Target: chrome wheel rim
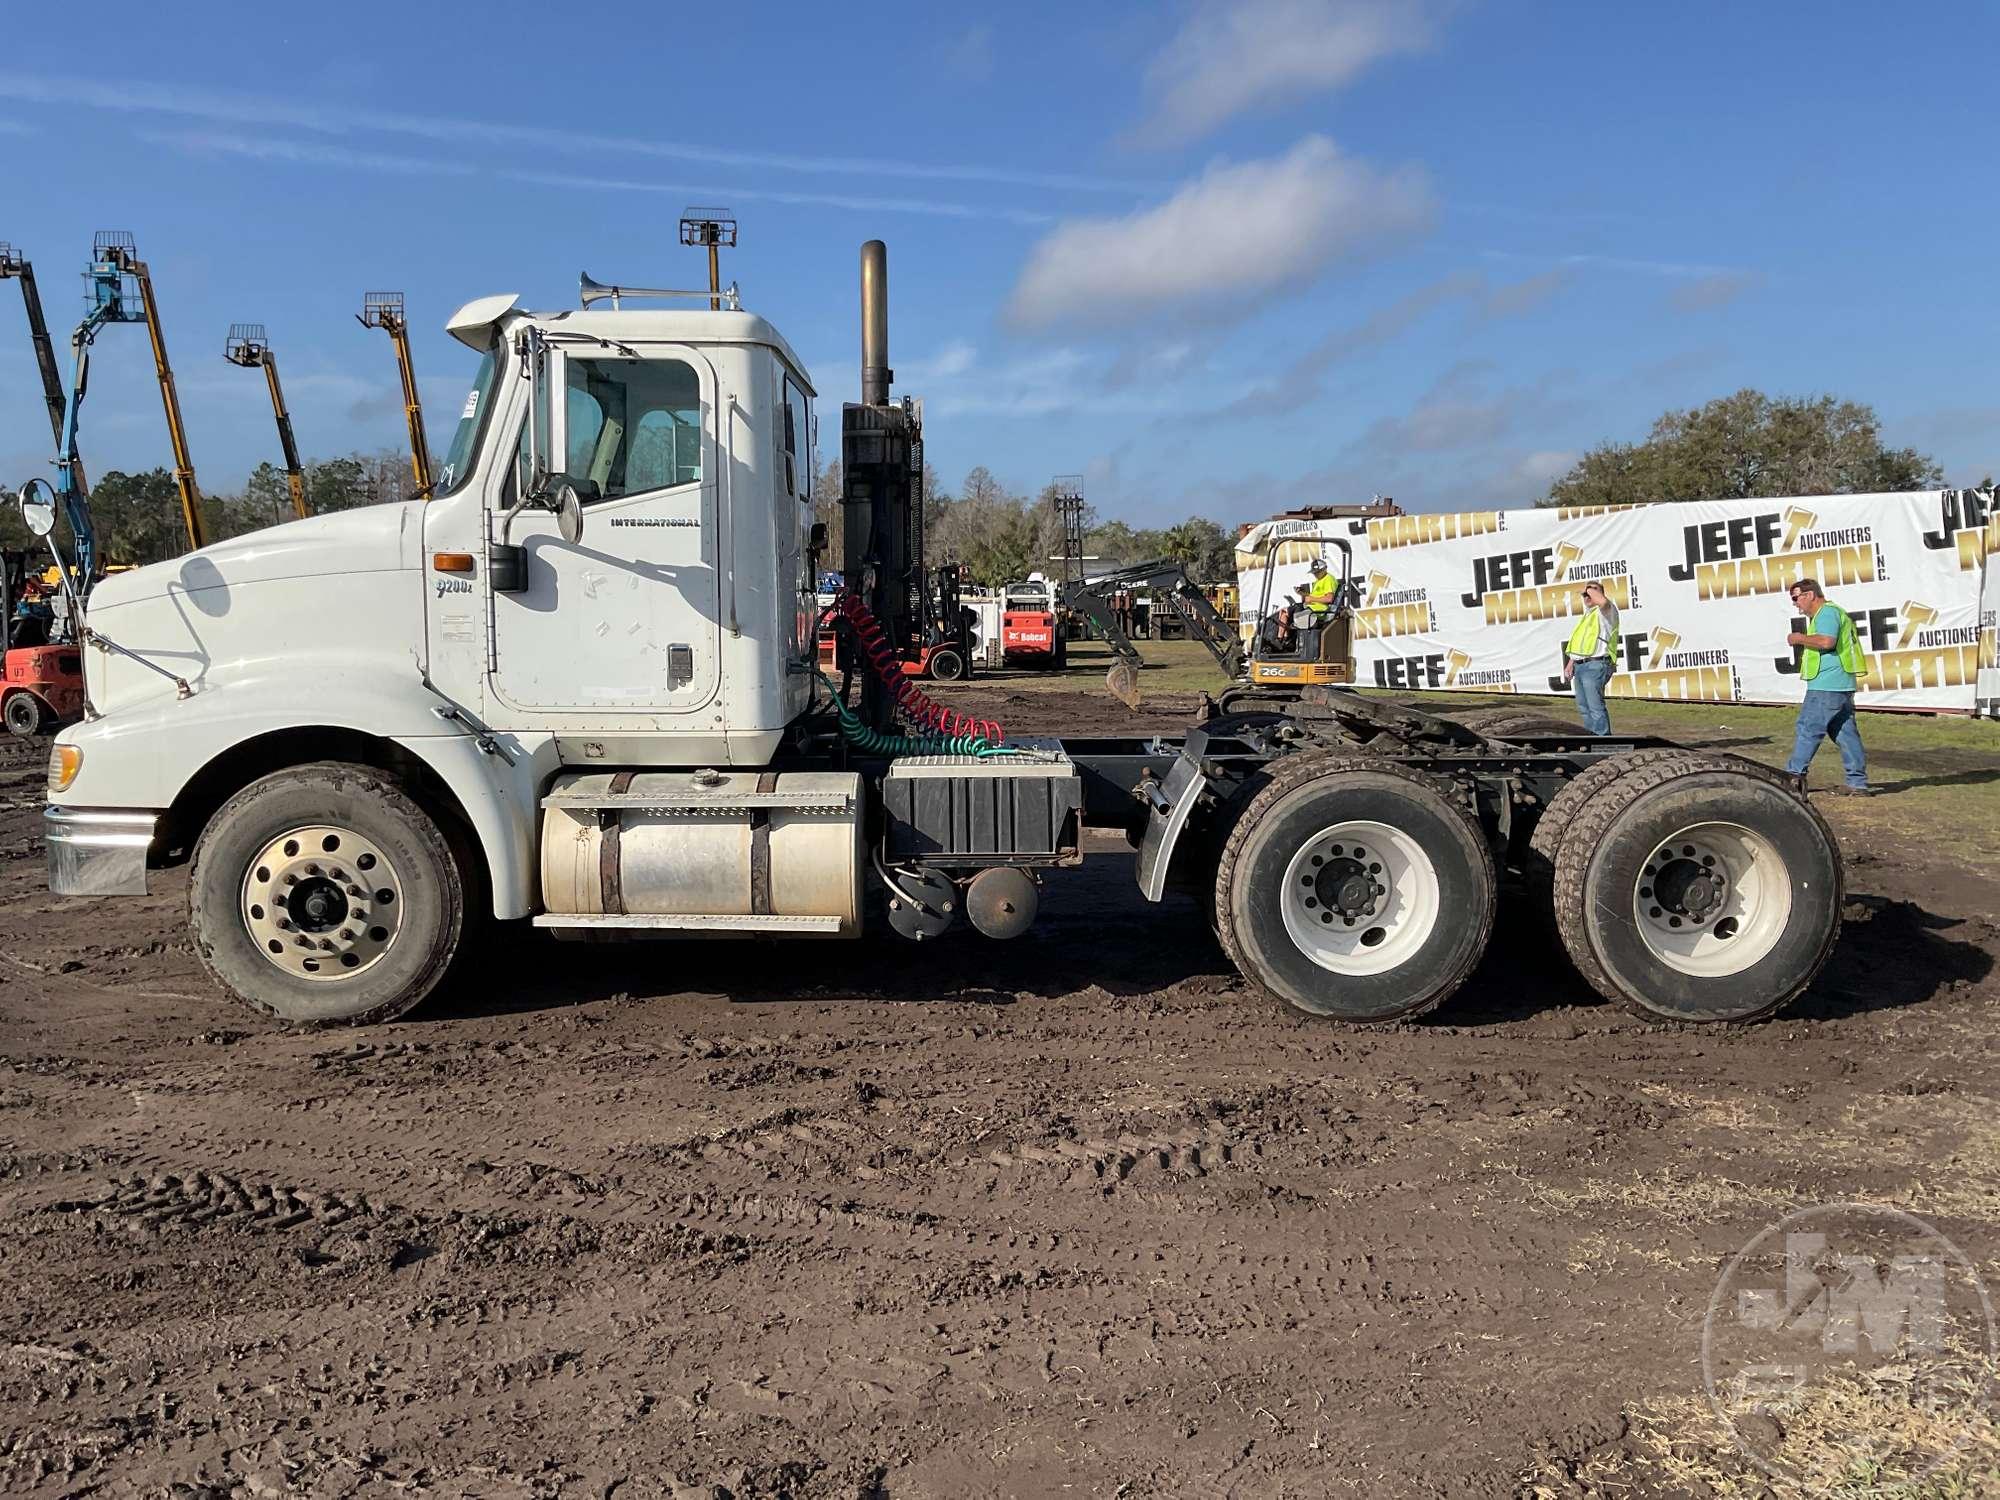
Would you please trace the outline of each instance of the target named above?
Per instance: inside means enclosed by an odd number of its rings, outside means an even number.
[[[252,859],[243,879],[241,917],[256,948],[276,968],[298,979],[327,983],[349,978],[377,964],[397,939],[404,903],[404,890],[394,866],[380,846],[349,829],[331,825],[305,825],[276,836]]]
[[[1280,899],[1284,925],[1293,942],[1315,965],[1332,973],[1357,977],[1387,972],[1409,961],[1431,936],[1442,914],[1437,868],[1419,843],[1397,828],[1371,820],[1352,820],[1328,826],[1306,841],[1287,864]]]
[[[1769,840],[1748,828],[1727,822],[1692,825],[1661,841],[1643,865],[1632,894],[1635,927],[1652,955],[1677,972],[1697,978],[1726,978],[1746,971],[1771,953],[1786,928],[1792,908],[1792,884],[1782,858]]]

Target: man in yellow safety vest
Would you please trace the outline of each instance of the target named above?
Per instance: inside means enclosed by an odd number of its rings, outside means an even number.
[[[1833,739],[1840,754],[1846,783],[1839,789],[1844,795],[1872,795],[1854,704],[1859,680],[1869,673],[1851,616],[1823,596],[1818,580],[1807,578],[1793,583],[1787,591],[1808,629],[1789,633],[1787,643],[1801,649],[1800,674],[1807,687],[1795,728],[1795,746],[1787,767],[1802,795],[1806,786],[1806,772],[1823,739]]]
[[[1331,575],[1324,558],[1315,557],[1310,564],[1311,581],[1296,587],[1303,605],[1303,616],[1294,610],[1294,619],[1299,628],[1300,654],[1317,660],[1320,631],[1330,620],[1338,600],[1339,580]]]
[[[1572,683],[1582,723],[1592,735],[1610,735],[1611,727],[1604,693],[1615,668],[1619,643],[1619,611],[1600,582],[1593,581],[1583,584],[1581,595],[1585,607],[1565,645],[1564,678]]]

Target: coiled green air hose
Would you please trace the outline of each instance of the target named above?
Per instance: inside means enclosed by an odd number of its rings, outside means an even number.
[[[948,754],[988,758],[1028,753],[1020,749],[994,745],[982,736],[913,736],[883,733],[868,726],[847,707],[838,690],[825,673],[815,670],[835,710],[843,737],[851,746],[866,753],[891,756]]]

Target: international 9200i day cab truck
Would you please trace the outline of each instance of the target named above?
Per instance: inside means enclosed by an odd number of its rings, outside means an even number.
[[[405,1013],[441,982],[475,919],[525,921],[569,937],[859,937],[872,926],[932,939],[962,921],[995,938],[1028,928],[1048,869],[1080,862],[1089,825],[1123,830],[1136,846],[1139,898],[1192,888],[1228,955],[1253,986],[1314,1014],[1363,1023],[1413,1017],[1441,1003],[1471,972],[1493,932],[1503,871],[1551,911],[1572,961],[1601,993],[1649,1018],[1725,1022],[1769,1015],[1813,979],[1836,936],[1843,881],[1836,841],[1787,780],[1746,761],[1632,739],[1597,739],[1510,711],[1437,715],[1333,686],[1243,682],[1178,738],[1004,741],[999,726],[965,720],[925,698],[899,669],[924,586],[909,532],[923,449],[917,407],[889,395],[885,250],[873,241],[862,249],[862,399],[841,411],[846,588],[829,614],[840,635],[838,685],[817,664],[819,531],[808,498],[813,382],[776,328],[736,306],[638,310],[587,282],[583,309],[530,313],[506,295],[470,302],[447,325],[480,361],[430,498],[298,520],[100,581],[84,603],[88,712],[53,747],[46,814],[51,886],[66,897],[143,893],[152,871],[186,860],[193,942],[217,981],[249,1004],[296,1023],[369,1022]],[[29,483],[23,515],[44,537],[56,524],[49,486]]]

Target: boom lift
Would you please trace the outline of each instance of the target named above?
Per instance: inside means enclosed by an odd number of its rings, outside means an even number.
[[[303,472],[289,414],[284,400],[274,352],[270,348],[263,324],[239,323],[231,325],[226,339],[225,357],[230,363],[246,368],[261,368],[264,372],[281,442],[289,491],[296,516],[302,520],[309,516]]]
[[[686,208],[679,222],[680,241],[683,245],[705,248],[707,254],[711,311],[721,311],[723,291],[720,278],[719,248],[737,245],[737,221],[726,208],[691,206]]]
[[[127,232],[101,231],[94,237],[92,265],[88,273],[93,313],[109,308],[104,321],[142,321],[148,332],[172,447],[175,484],[190,550],[197,550],[207,544],[206,525],[174,379],[168,358],[153,284],[147,264],[136,256],[134,238]],[[135,315],[128,281],[137,290],[138,304]]]
[[[380,327],[390,335],[398,364],[411,453],[416,499],[429,500],[434,492],[433,472],[416,378],[408,340],[404,296],[399,292],[369,292],[364,294],[364,306],[357,319],[364,327]]]
[[[62,380],[45,319],[32,264],[15,246],[0,241],[0,279],[15,279],[19,281],[53,438],[58,445],[62,443],[66,398]],[[79,463],[75,477],[78,490],[88,490]]]
[[[150,870],[186,861],[193,947],[220,983],[249,1004],[307,1024],[357,1023],[399,1016],[433,992],[485,913],[584,941],[698,936],[860,938],[877,918],[903,937],[933,941],[964,921],[989,938],[1028,931],[1049,870],[1091,859],[1087,828],[1125,834],[1137,847],[1136,896],[1195,895],[1161,919],[1202,911],[1248,984],[1306,1012],[1350,1022],[1400,1021],[1440,1005],[1482,961],[1500,914],[1498,867],[1517,867],[1589,984],[1644,1017],[1682,1022],[1748,1021],[1783,1007],[1819,973],[1839,932],[1842,880],[1838,842],[1780,774],[1711,751],[1413,709],[1327,682],[1250,682],[1209,704],[1183,735],[1017,740],[928,699],[901,669],[928,591],[911,546],[922,473],[920,409],[889,391],[885,247],[862,248],[862,400],[842,408],[844,586],[833,602],[841,663],[863,681],[858,708],[817,669],[814,513],[796,459],[814,395],[803,365],[771,324],[738,308],[524,310],[505,295],[468,302],[447,326],[481,361],[437,496],[316,518],[323,547],[220,543],[197,578],[163,564],[107,578],[89,599],[93,714],[56,743],[45,828],[52,887],[62,895],[143,894]],[[21,496],[28,529],[47,537],[57,522],[44,482]]]

